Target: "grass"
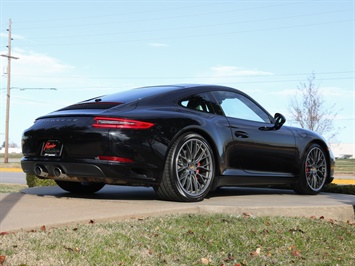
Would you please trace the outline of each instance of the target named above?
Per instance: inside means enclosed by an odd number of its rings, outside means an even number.
[[[0,255],[5,256],[5,265],[353,265],[355,261],[355,254],[353,250],[355,243],[355,228],[354,224],[310,218],[262,217],[239,216],[221,214],[205,215],[198,214],[194,215],[185,215],[161,217],[95,224],[79,225],[74,227],[56,228],[47,228],[43,227],[38,231],[12,233],[0,236]]]
[[[16,153],[10,153],[8,157],[11,158],[21,158],[24,156],[22,154]],[[1,153],[0,155],[0,159],[1,157],[3,159],[5,155],[3,154],[5,153]]]
[[[14,162],[4,163],[3,160],[0,163],[0,168],[21,168],[21,164],[18,162]]]
[[[353,251],[355,244],[355,224],[339,222],[331,220],[326,221],[321,218],[257,217],[220,214],[203,215],[199,214],[157,217],[116,222],[97,223],[93,221],[89,224],[70,227],[47,228],[43,226],[37,231],[22,231],[15,233],[0,232],[0,265],[138,265],[271,265],[355,265],[355,255]],[[324,191],[328,192],[343,193],[355,195],[355,185],[342,186],[331,184],[325,187]],[[10,193],[19,191],[28,186],[22,185],[12,185],[0,184],[0,193]],[[342,171],[347,171],[349,163],[345,162],[341,167]],[[345,160],[352,165],[355,160]]]
[[[355,195],[355,185],[340,185],[334,184],[330,183],[332,184],[325,185],[323,189],[321,190],[324,192],[333,193],[346,194]]]
[[[4,163],[4,154],[0,154],[0,168],[21,168],[20,159],[24,156],[21,154],[9,154],[9,163]],[[16,162],[10,162],[14,160],[15,158]]]
[[[27,185],[11,184],[0,184],[0,193],[9,193],[20,192],[20,190],[21,190],[28,187]]]
[[[335,170],[335,174],[346,174],[355,175],[355,159],[337,159],[336,162]]]

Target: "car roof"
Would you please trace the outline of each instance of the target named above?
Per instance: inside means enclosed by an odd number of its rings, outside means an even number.
[[[207,91],[215,89],[226,90],[236,90],[231,88],[222,86],[215,85],[193,84],[178,84],[174,85],[167,85],[147,86],[123,91],[111,94],[101,96],[97,97],[84,101],[85,102],[95,101],[110,102],[118,102],[125,103],[130,102],[136,100],[157,96],[161,96],[167,93],[176,92],[181,92],[185,90],[192,92],[192,88],[196,90],[196,92],[204,90]]]
[[[55,112],[59,112],[77,110],[99,109],[101,110],[113,108],[123,108],[129,104],[133,104],[139,101],[141,106],[145,104],[150,104],[163,103],[168,104],[172,102],[176,96],[183,96],[187,94],[192,94],[214,90],[235,90],[231,88],[213,85],[193,84],[178,84],[176,85],[164,85],[140,87],[111,94],[104,95],[85,100],[60,109]]]

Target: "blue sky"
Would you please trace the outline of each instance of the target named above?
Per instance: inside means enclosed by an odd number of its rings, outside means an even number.
[[[11,72],[10,142],[20,144],[22,131],[32,125],[35,118],[70,104],[96,96],[147,85],[186,83],[197,83],[227,85],[246,92],[265,107],[270,113],[281,112],[288,118],[287,125],[295,125],[289,115],[289,101],[297,92],[297,87],[314,72],[326,105],[330,107],[334,104],[338,114],[334,125],[342,129],[337,138],[340,143],[355,143],[355,84],[354,80],[355,62],[355,28],[354,24],[355,4],[354,0],[344,1],[169,1],[32,1],[0,0],[0,54],[7,54],[8,23],[12,19],[12,55],[21,59],[12,61]],[[7,58],[0,57],[1,69],[0,98],[0,144],[4,142]]]

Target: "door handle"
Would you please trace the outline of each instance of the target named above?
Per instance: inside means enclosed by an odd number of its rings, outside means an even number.
[[[242,131],[235,131],[235,136],[238,138],[248,138],[249,137],[247,133]]]

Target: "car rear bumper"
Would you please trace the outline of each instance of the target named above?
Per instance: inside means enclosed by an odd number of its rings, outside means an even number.
[[[35,175],[40,178],[66,181],[85,182],[102,182],[107,184],[128,185],[146,185],[151,186],[157,184],[159,174],[153,169],[147,169],[138,166],[133,163],[120,163],[105,161],[102,162],[94,159],[77,160],[68,162],[56,160],[43,160],[32,158],[31,159],[24,157],[21,161],[22,170],[26,173]]]

